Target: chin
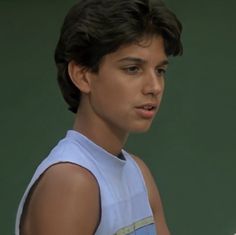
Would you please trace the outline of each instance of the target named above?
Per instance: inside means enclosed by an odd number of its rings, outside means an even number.
[[[142,125],[134,127],[129,131],[132,133],[144,133],[148,131],[150,129],[151,125],[151,124],[147,125]]]

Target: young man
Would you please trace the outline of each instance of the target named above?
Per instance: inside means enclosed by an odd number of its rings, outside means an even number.
[[[159,0],[81,0],[68,13],[63,24],[59,41],[55,53],[55,59],[58,70],[58,81],[64,97],[75,117],[73,130],[68,131],[66,137],[60,141],[45,160],[41,163],[31,181],[22,199],[18,210],[16,226],[16,235],[93,235],[124,235],[128,234],[151,235],[169,235],[170,233],[166,224],[160,197],[151,174],[143,161],[122,149],[130,132],[144,132],[148,130],[160,105],[164,89],[164,76],[167,68],[168,57],[182,54],[182,45],[180,39],[181,25],[174,14]]]

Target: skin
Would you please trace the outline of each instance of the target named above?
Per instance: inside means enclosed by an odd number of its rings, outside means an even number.
[[[164,74],[167,67],[167,57],[165,53],[163,39],[160,37],[145,38],[138,44],[123,45],[115,52],[104,57],[101,62],[98,73],[93,73],[72,61],[68,64],[68,69],[72,82],[81,90],[81,100],[74,124],[74,129],[83,134],[100,146],[115,155],[119,154],[125,143],[130,132],[146,132],[150,127],[153,119],[159,108],[164,90]],[[55,164],[47,170],[34,188],[26,206],[22,220],[21,227],[21,234],[26,235],[34,234],[35,235],[76,235],[80,234],[87,235],[93,235],[99,223],[100,213],[100,199],[98,183],[93,175],[87,170],[79,166],[69,163]],[[170,235],[169,231],[166,224],[161,201],[159,193],[152,176],[146,165],[138,157],[134,157],[142,172],[147,186],[149,199],[158,233],[160,235]],[[144,115],[145,111],[142,106],[145,104],[152,104],[156,106],[151,116]]]

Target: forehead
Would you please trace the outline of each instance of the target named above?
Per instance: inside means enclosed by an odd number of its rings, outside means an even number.
[[[165,52],[164,41],[162,37],[163,36],[155,36],[153,37],[148,37],[133,43],[127,44],[121,46],[114,52],[105,56],[107,60],[108,59],[112,61],[120,60],[125,57],[130,56],[140,58],[148,61],[150,60],[154,61],[165,60],[167,59],[167,56]]]

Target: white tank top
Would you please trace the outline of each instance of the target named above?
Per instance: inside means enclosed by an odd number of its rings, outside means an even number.
[[[66,137],[60,141],[45,160],[39,165],[28,186],[21,200],[17,213],[15,231],[15,235],[20,235],[19,231],[20,221],[23,210],[24,204],[31,188],[37,180],[48,168],[54,164],[64,162],[70,162],[81,166],[89,170],[96,178],[99,185],[101,200],[101,219],[95,235],[156,235],[152,211],[150,207],[146,186],[141,172],[137,164],[129,154],[123,150],[122,151],[125,160],[123,160],[111,154],[78,132],[71,130],[67,132]]]

